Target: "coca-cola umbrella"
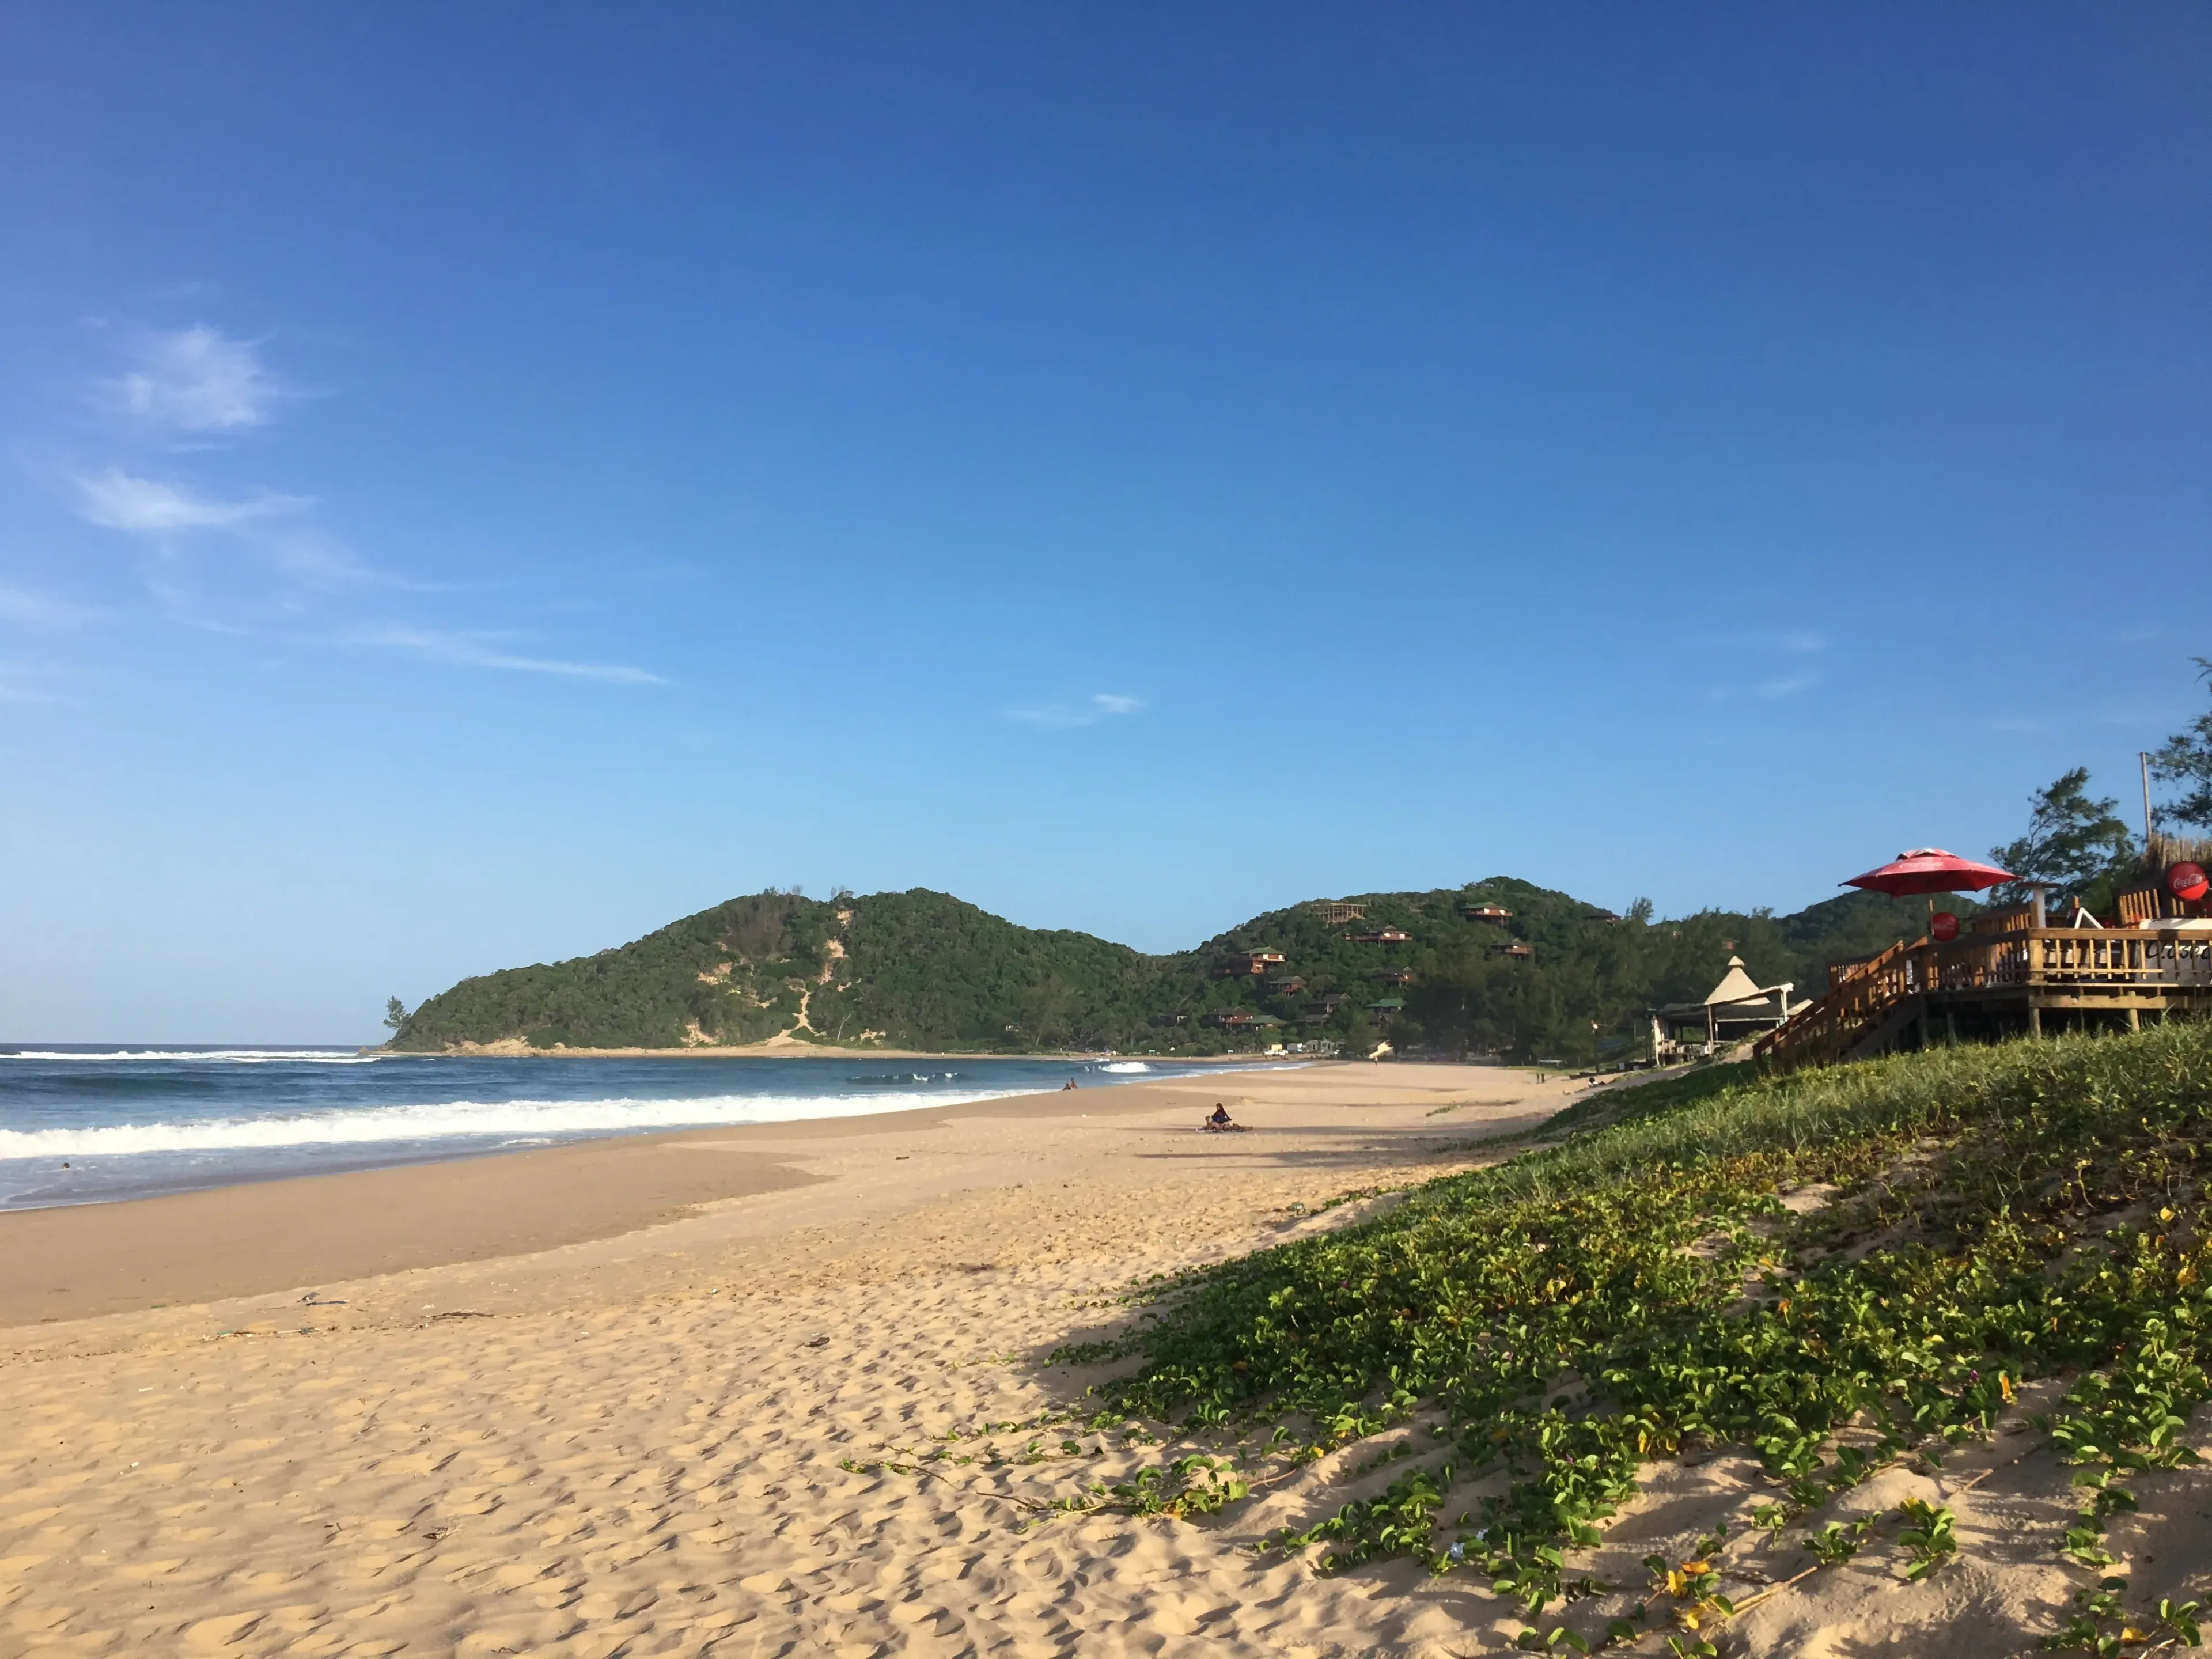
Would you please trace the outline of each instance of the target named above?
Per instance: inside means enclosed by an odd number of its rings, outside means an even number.
[[[1960,858],[1942,848],[1919,848],[1901,853],[1894,861],[1841,884],[1897,896],[1940,893],[1978,891],[2015,879],[2012,873],[1993,866]]]

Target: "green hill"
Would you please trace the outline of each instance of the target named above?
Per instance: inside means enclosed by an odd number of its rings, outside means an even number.
[[[517,1038],[542,1049],[744,1044],[787,1033],[799,1041],[954,1052],[1023,1052],[1074,1048],[1205,1054],[1309,1039],[1369,1046],[1386,1030],[1395,1043],[1577,1062],[1627,1048],[1643,1007],[1703,995],[1736,953],[1762,983],[1790,978],[1807,994],[1824,988],[1828,961],[1868,954],[1920,930],[1922,905],[1855,893],[1788,916],[1711,911],[1655,923],[1641,902],[1621,918],[1563,893],[1500,877],[1462,888],[1310,902],[1261,915],[1188,951],[1154,957],[1078,932],[1030,930],[927,889],[823,901],[774,891],[734,899],[594,957],[505,970],[461,981],[409,1015],[392,1047],[418,1053]],[[1471,918],[1486,906],[1510,916]]]

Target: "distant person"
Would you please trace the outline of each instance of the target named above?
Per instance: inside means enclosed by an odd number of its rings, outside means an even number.
[[[1064,1084],[1062,1091],[1074,1091],[1079,1085],[1074,1079],[1071,1078]]]
[[[1204,1121],[1203,1127],[1206,1132],[1212,1133],[1240,1131],[1244,1127],[1234,1123],[1223,1103],[1218,1102],[1212,1112]]]

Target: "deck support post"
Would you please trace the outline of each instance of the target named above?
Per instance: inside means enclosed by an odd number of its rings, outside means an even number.
[[[2032,996],[2028,1000],[2027,1013],[2029,1033],[2031,1036],[2040,1038],[2042,1035],[2042,1026],[2039,1005]]]
[[[2141,1030],[2140,1012],[2136,1006],[2131,1006],[2127,1009],[2128,1024],[2130,1033]]]
[[[1946,1009],[1946,1023],[1948,1046],[1955,1048],[1959,1044],[1959,1039],[1955,1010]]]

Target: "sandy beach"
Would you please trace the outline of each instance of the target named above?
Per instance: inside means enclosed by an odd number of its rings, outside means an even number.
[[[1342,1064],[1066,1093],[866,1118],[660,1135],[0,1219],[0,1654],[919,1655],[1460,1654],[1509,1648],[1521,1620],[1479,1586],[1397,1562],[1322,1578],[1308,1559],[1255,1553],[1258,1538],[1380,1488],[1371,1444],[1322,1462],[1207,1522],[1053,1514],[1048,1504],[1175,1448],[1128,1448],[1081,1428],[1089,1373],[1047,1364],[1056,1344],[1115,1329],[1133,1281],[1343,1222],[1364,1206],[1320,1205],[1498,1157],[1577,1086],[1504,1068]],[[1947,1576],[1908,1587],[1874,1562],[1823,1575],[1814,1595],[1777,1592],[1733,1638],[1754,1653],[1972,1655],[2029,1651],[2069,1591],[2043,1534],[2063,1524],[2065,1471],[2003,1436],[1932,1473],[1899,1468],[1869,1486],[1868,1507],[1917,1492],[1953,1501],[1968,1557]],[[1752,1489],[1752,1461],[1727,1455],[1655,1472],[1648,1495],[1615,1524],[1596,1570],[1636,1583],[1641,1554],[1682,1547]],[[2189,1470],[2144,1480],[2142,1589],[2198,1571],[2212,1486]],[[975,1460],[912,1474],[882,1467],[949,1435]],[[1196,1132],[1216,1099],[1251,1127],[1241,1135]]]

